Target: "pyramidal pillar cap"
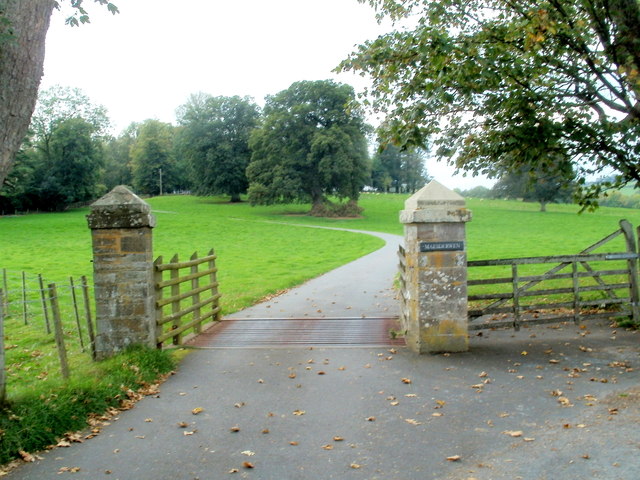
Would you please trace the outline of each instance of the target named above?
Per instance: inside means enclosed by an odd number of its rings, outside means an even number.
[[[91,229],[155,227],[156,222],[155,218],[151,213],[150,205],[128,189],[126,186],[121,185],[116,187],[95,202],[90,206],[91,212],[87,217],[89,226]]]
[[[467,222],[471,220],[471,211],[467,210],[464,198],[460,195],[444,186],[435,180],[433,180],[405,201],[405,209],[400,212],[400,222],[406,224],[415,223]]]

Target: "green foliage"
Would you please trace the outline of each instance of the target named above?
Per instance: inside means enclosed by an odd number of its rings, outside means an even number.
[[[60,211],[75,203],[88,201],[97,198],[103,191],[99,184],[102,162],[102,145],[99,139],[94,136],[95,127],[84,119],[77,117],[55,122],[45,138],[40,136],[34,148],[27,149],[18,157],[16,167],[10,176],[6,186],[1,192],[15,209],[36,209],[48,211]]]
[[[465,190],[457,189],[453,189],[463,197],[475,198],[479,199],[492,198],[492,191],[490,188],[483,186],[478,186]]]
[[[640,194],[625,195],[624,193],[617,191],[610,191],[605,194],[605,196],[601,197],[598,201],[601,206],[618,207],[625,208],[640,209]]]
[[[111,124],[104,106],[94,104],[80,89],[56,85],[40,92],[34,112],[31,119],[30,131],[34,141],[40,150],[47,150],[50,136],[59,124],[73,118],[81,118],[92,126],[91,136],[95,138],[103,138]]]
[[[565,162],[562,168],[555,166],[549,170],[538,166],[537,170],[532,170],[527,166],[520,167],[517,172],[508,172],[502,176],[492,189],[492,197],[497,198],[522,199],[526,201],[535,201],[540,203],[541,211],[545,211],[547,202],[568,202],[572,200],[576,184],[571,181],[573,174],[570,163]]]
[[[377,152],[372,161],[372,186],[379,191],[389,192],[391,188],[395,193],[408,192],[414,192],[421,188],[427,183],[429,179],[424,162],[424,154],[421,150],[414,148],[403,150],[391,144]]]
[[[161,375],[167,374],[175,368],[175,362],[169,353],[157,350],[134,348],[106,361],[95,364],[86,361],[81,370],[76,371],[69,382],[45,382],[29,391],[24,391],[21,395],[11,398],[8,406],[0,410],[0,465],[18,457],[18,451],[34,452],[42,450],[51,445],[55,445],[64,434],[80,430],[87,427],[87,419],[92,414],[100,415],[110,408],[118,408],[124,400],[129,399],[128,392],[137,390],[157,381]]]
[[[133,181],[132,169],[130,152],[136,138],[138,128],[138,124],[134,122],[122,132],[120,136],[108,139],[104,147],[104,154],[105,164],[102,179],[107,191],[109,191],[119,185],[132,185]]]
[[[367,176],[367,162],[366,128],[361,111],[353,106],[354,92],[350,86],[329,81],[302,81],[275,95],[267,97],[262,125],[251,135],[250,144],[252,151],[251,162],[246,171],[250,183],[249,198],[253,205],[265,205],[296,202],[310,202],[316,207],[325,202],[327,197],[331,195],[356,201]]]
[[[174,127],[170,124],[154,120],[147,120],[139,124],[136,138],[130,150],[132,170],[132,177],[134,186],[141,194],[156,195],[172,190],[178,182],[178,173],[173,152]]]
[[[637,0],[588,1],[472,0],[360,0],[376,7],[380,15],[404,22],[409,26],[365,43],[340,66],[340,70],[353,70],[372,77],[373,85],[368,92],[368,103],[373,109],[388,114],[379,132],[383,140],[400,146],[423,145],[431,137],[437,146],[437,155],[462,169],[481,174],[495,175],[527,165],[534,171],[542,164],[554,165],[558,161],[571,161],[579,182],[579,199],[585,207],[596,207],[599,193],[610,185],[586,184],[586,177],[610,169],[618,173],[613,185],[640,184],[640,38],[637,27],[640,22],[640,7]]]
[[[177,139],[179,150],[184,156],[189,165],[194,193],[202,195],[225,194],[231,196],[231,201],[236,202],[240,200],[240,195],[246,192],[248,186],[246,171],[251,155],[248,144],[251,131],[257,126],[259,117],[259,108],[249,97],[214,97],[204,94],[197,94],[191,96],[186,104],[178,108],[178,121],[183,127],[180,131]]]
[[[40,92],[30,126],[30,135],[24,140],[21,151],[16,156],[15,168],[0,191],[0,195],[6,207],[20,210],[37,209],[48,211],[62,210],[74,203],[93,199],[104,191],[99,184],[102,162],[102,140],[109,125],[106,109],[100,105],[95,105],[80,89],[55,86]]]
[[[90,17],[88,11],[83,6],[84,0],[69,0],[71,6],[74,10],[70,16],[66,18],[65,23],[71,26],[78,26],[82,24],[90,23]],[[107,7],[108,11],[114,15],[120,12],[117,6],[107,0],[94,0],[94,2]],[[56,9],[60,9],[63,0],[59,0],[54,2]]]

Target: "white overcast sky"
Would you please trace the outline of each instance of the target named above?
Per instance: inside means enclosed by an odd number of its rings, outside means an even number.
[[[80,88],[94,103],[106,106],[116,135],[132,122],[153,118],[175,124],[175,111],[192,93],[203,92],[218,96],[249,96],[262,106],[265,95],[274,94],[289,87],[294,81],[330,79],[350,84],[358,91],[365,85],[365,79],[351,74],[336,74],[331,71],[359,44],[389,30],[390,25],[378,26],[372,8],[352,0],[113,0],[121,13],[113,16],[103,7],[86,0],[91,17],[91,24],[71,28],[64,24],[65,11],[54,13],[48,35],[44,75],[41,88],[57,85]],[[429,174],[449,188],[467,188],[487,182],[478,178],[454,176],[452,168],[431,159],[426,162]]]

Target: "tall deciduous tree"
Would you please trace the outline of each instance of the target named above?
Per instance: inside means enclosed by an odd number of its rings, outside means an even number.
[[[369,104],[388,115],[381,129],[382,137],[399,145],[423,145],[427,138],[434,137],[438,155],[467,171],[495,175],[528,164],[533,170],[547,158],[534,141],[542,136],[544,148],[554,148],[553,155],[568,159],[572,162],[581,186],[579,197],[584,206],[593,206],[603,184],[586,186],[586,178],[601,172],[616,171],[615,180],[603,187],[640,183],[640,5],[638,0],[439,0],[358,0],[375,5],[380,15],[406,21],[413,26],[365,43],[338,68],[359,71],[372,77],[374,86],[368,91]]]
[[[119,185],[132,185],[133,181],[132,173],[131,154],[131,148],[135,142],[139,127],[137,123],[133,121],[117,138],[111,138],[106,142],[105,149],[105,166],[104,170],[103,181],[107,189],[110,190]]]
[[[13,164],[14,157],[25,137],[36,101],[38,89],[42,75],[45,50],[45,40],[52,11],[62,3],[54,0],[0,0],[0,186],[2,185]],[[67,24],[76,25],[89,22],[89,18],[81,0],[70,0],[73,14],[67,18]],[[113,14],[117,13],[117,7],[106,0],[93,0],[107,7]]]
[[[354,103],[354,92],[351,86],[328,81],[303,81],[294,83],[287,89],[265,100],[263,124],[251,135],[252,160],[246,172],[250,183],[249,198],[252,204],[267,204],[297,202],[312,202],[312,213],[321,214],[327,211],[328,196],[333,195],[355,204],[367,175],[367,164],[366,125],[361,111]]]
[[[31,119],[30,132],[37,147],[42,150],[48,150],[51,138],[58,125],[74,118],[81,118],[92,127],[89,135],[94,138],[99,138],[105,136],[110,124],[106,108],[101,105],[94,104],[80,89],[56,85],[45,90],[40,91],[35,109]]]
[[[177,174],[175,165],[173,141],[174,137],[174,127],[170,124],[154,120],[146,120],[139,125],[136,139],[131,148],[132,173],[134,186],[140,193],[153,195],[157,195],[169,191],[175,187]]]
[[[540,211],[545,212],[547,203],[556,202],[568,203],[572,200],[575,187],[573,180],[574,176],[570,162],[564,162],[545,169],[541,166],[536,170],[529,170],[527,166],[523,166],[516,172],[506,172],[491,189],[491,196],[499,198],[520,198],[526,201],[534,201],[540,203]]]
[[[94,125],[81,118],[77,117],[66,119],[55,124],[54,128],[48,133],[46,149],[40,145],[45,140],[41,140],[33,146],[28,146],[20,154],[17,166],[7,179],[10,179],[0,193],[16,209],[36,209],[50,211],[60,211],[75,203],[93,200],[103,193],[103,188],[99,183],[103,159],[101,139],[94,135]]]
[[[247,192],[248,183],[246,176],[246,169],[250,160],[249,137],[251,132],[257,125],[260,114],[258,106],[248,97],[214,97],[203,93],[192,95],[186,104],[178,108],[178,121],[183,126],[178,137],[179,149],[189,164],[194,192],[200,195],[225,194],[230,196],[232,202],[240,202],[240,194]]]
[[[429,178],[424,163],[425,159],[421,150],[414,148],[403,150],[390,143],[382,149],[374,156],[372,176],[373,186],[378,189],[388,192],[391,187],[397,192],[406,191],[414,192],[426,184]]]

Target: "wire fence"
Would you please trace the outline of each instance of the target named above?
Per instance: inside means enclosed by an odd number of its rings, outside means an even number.
[[[43,275],[2,269],[0,281],[0,404],[6,401],[8,385],[14,382],[24,384],[41,380],[60,374],[65,380],[70,374],[69,357],[80,357],[95,359],[95,344],[94,323],[92,317],[92,289],[84,275],[78,278],[69,277],[68,281],[55,283],[47,282]]]

